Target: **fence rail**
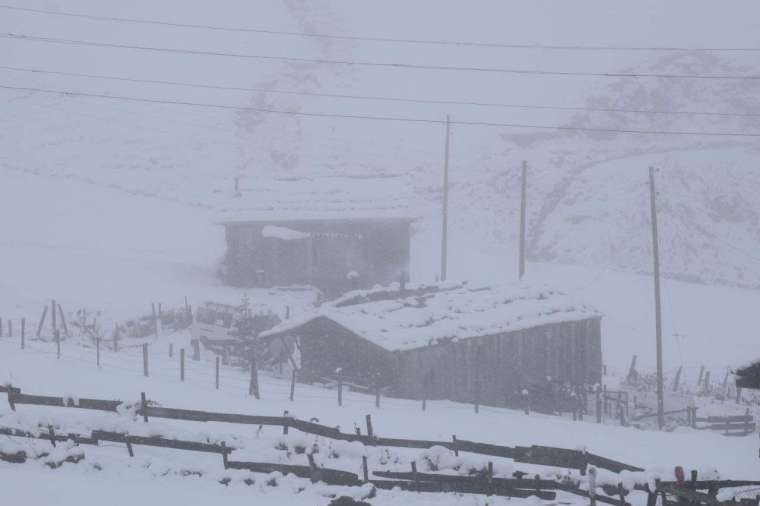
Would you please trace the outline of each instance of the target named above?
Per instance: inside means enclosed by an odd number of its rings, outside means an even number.
[[[272,426],[297,429],[302,432],[331,439],[352,442],[360,442],[368,446],[374,446],[425,449],[441,446],[455,452],[465,452],[489,456],[508,458],[520,463],[576,469],[583,473],[589,465],[602,468],[617,473],[624,471],[643,471],[642,468],[578,450],[541,446],[513,447],[462,440],[453,437],[451,441],[442,441],[376,437],[371,431],[371,418],[367,416],[368,428],[367,434],[343,433],[339,429],[287,416],[266,416],[217,412],[161,407],[145,399],[144,394],[141,402],[134,404],[138,416],[200,422],[218,422],[238,424]],[[121,405],[128,406],[124,401],[95,399],[73,399],[64,397],[24,394],[19,388],[10,386],[0,386],[0,392],[6,392],[12,410],[19,404],[26,404],[116,412]]]
[[[712,506],[745,504],[737,501],[718,501],[715,497],[719,488],[757,486],[760,482],[730,480],[698,481],[694,470],[691,482],[675,482],[657,481],[654,491],[644,484],[636,484],[632,490],[625,490],[622,486],[602,485],[602,489],[608,496],[598,494],[594,484],[590,490],[581,489],[578,481],[569,480],[559,481],[525,477],[525,473],[515,472],[512,478],[494,477],[492,463],[484,470],[473,476],[465,476],[418,472],[414,461],[411,472],[385,471],[369,471],[366,457],[363,457],[363,478],[351,472],[317,466],[312,455],[308,455],[309,466],[262,462],[235,461],[228,459],[235,449],[222,441],[218,443],[170,439],[159,436],[142,436],[110,431],[92,430],[90,435],[58,432],[51,426],[28,430],[0,426],[0,435],[49,441],[54,447],[58,442],[71,441],[77,444],[98,446],[101,441],[125,444],[130,456],[134,456],[134,445],[219,454],[225,469],[235,469],[267,474],[278,472],[338,486],[358,486],[370,484],[379,489],[389,490],[395,488],[407,491],[426,492],[450,492],[524,498],[534,496],[546,500],[555,500],[557,490],[587,498],[594,504],[598,502],[620,506],[631,506],[624,498],[633,491],[647,492],[648,503],[654,503],[657,496],[661,494],[665,506],[677,503],[666,499],[667,495],[698,505]],[[382,438],[342,433],[337,429],[288,417],[258,416],[156,407],[142,394],[140,401],[131,405],[119,400],[81,399],[25,394],[18,387],[0,386],[0,392],[6,392],[12,409],[18,404],[87,409],[116,412],[122,404],[146,420],[150,417],[195,421],[215,421],[231,423],[292,427],[308,433],[349,441],[359,441],[372,446],[393,446],[411,448],[426,448],[439,445],[457,451],[466,451],[483,455],[508,457],[520,462],[557,467],[576,467],[581,463],[607,469],[639,469],[610,459],[573,450],[541,446],[509,447],[454,439],[450,442]],[[0,461],[22,463],[28,459],[24,450],[10,453],[0,452]],[[746,503],[754,506],[760,506],[757,498]],[[595,483],[595,473],[589,484]]]

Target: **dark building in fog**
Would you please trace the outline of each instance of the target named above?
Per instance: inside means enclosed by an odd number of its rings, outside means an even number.
[[[408,206],[416,200],[410,194],[411,184],[405,175],[374,176],[348,177],[297,178],[250,182],[250,188],[241,188],[227,209],[223,209],[219,221],[225,227],[227,248],[222,275],[227,284],[243,287],[264,287],[298,285],[313,285],[332,297],[350,290],[388,284],[408,274],[412,216]]]
[[[325,304],[319,312],[303,320],[286,322],[261,335],[282,356],[282,342],[291,350],[298,350],[301,380],[312,381],[335,377],[335,370],[340,369],[347,380],[369,386],[378,383],[389,388],[395,396],[417,399],[444,399],[502,406],[526,389],[537,392],[551,382],[576,386],[600,382],[602,372],[601,327],[599,313],[559,292],[522,286],[502,287],[470,287],[465,284],[399,287],[352,292],[333,302]]]
[[[760,360],[759,360],[744,367],[740,368],[736,371],[736,384],[737,388],[743,388],[756,389],[760,390]]]
[[[410,255],[410,220],[405,218],[329,218],[275,219],[263,221],[228,221],[223,223],[226,229],[225,281],[230,285],[246,287],[263,287],[297,285],[312,285],[333,296],[352,289],[389,284],[408,272]]]

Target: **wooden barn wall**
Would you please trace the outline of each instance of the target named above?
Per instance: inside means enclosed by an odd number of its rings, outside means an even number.
[[[301,379],[305,381],[316,381],[322,378],[336,378],[336,369],[341,368],[343,376],[348,381],[353,381],[366,386],[371,386],[378,382],[382,386],[390,385],[393,381],[394,375],[392,353],[356,335],[350,331],[326,318],[318,318],[301,326],[291,335],[299,339],[301,346]]]
[[[473,403],[477,397],[482,404],[502,405],[519,395],[522,389],[546,382],[547,377],[574,385],[598,383],[601,378],[602,365],[600,319],[593,319],[544,325],[528,329],[495,335],[461,340],[456,342],[394,353],[396,366],[396,393],[401,397],[420,399],[427,394],[429,399],[446,399]]]
[[[365,288],[380,284],[384,285],[398,280],[402,272],[408,272],[410,252],[410,223],[404,220],[324,221],[316,220],[284,222],[262,222],[228,225],[226,229],[227,252],[225,258],[225,282],[232,285],[245,287],[308,284],[314,285],[332,295],[342,293],[354,287],[346,275],[349,271],[356,271],[360,275],[356,282],[356,288]],[[262,237],[261,231],[268,225],[287,227],[312,234],[309,238],[292,240]],[[263,276],[257,275],[257,271],[263,272]]]

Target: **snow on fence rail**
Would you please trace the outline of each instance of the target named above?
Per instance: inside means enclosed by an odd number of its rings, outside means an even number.
[[[147,421],[149,417],[200,422],[215,422],[282,427],[284,432],[291,428],[310,434],[341,441],[356,442],[369,446],[427,449],[437,446],[444,447],[456,453],[465,452],[488,456],[508,458],[520,463],[577,469],[583,474],[588,466],[594,466],[618,473],[625,471],[643,471],[642,468],[579,450],[541,446],[513,447],[462,440],[455,437],[450,441],[441,441],[378,437],[373,432],[371,416],[367,415],[367,434],[345,433],[336,428],[287,416],[266,416],[181,409],[156,406],[142,394],[136,413]],[[81,398],[76,401],[65,397],[25,394],[19,388],[11,386],[0,386],[0,392],[7,392],[10,408],[14,410],[17,404],[26,404],[117,412],[120,405],[126,405],[125,401]]]
[[[235,449],[224,442],[212,443],[165,438],[161,436],[140,436],[112,431],[92,430],[90,434],[56,433],[52,427],[28,431],[10,427],[0,427],[0,435],[29,438],[48,441],[54,446],[59,442],[72,441],[76,444],[98,446],[100,441],[124,443],[130,456],[134,456],[133,445],[149,446],[219,454],[225,469],[235,469],[267,474],[277,472],[338,486],[363,486],[368,484],[382,490],[398,489],[417,492],[448,492],[493,495],[523,498],[533,496],[546,500],[556,500],[556,490],[590,499],[590,504],[603,503],[621,506],[631,506],[625,498],[634,491],[647,493],[647,505],[654,505],[659,497],[663,506],[681,504],[685,501],[696,506],[746,505],[760,506],[760,496],[750,499],[719,501],[716,496],[721,488],[760,486],[760,481],[712,480],[698,482],[696,471],[692,471],[691,481],[655,481],[654,488],[647,483],[635,483],[631,489],[624,488],[622,482],[615,485],[604,483],[598,485],[608,496],[597,493],[596,473],[594,467],[589,474],[588,489],[581,488],[580,481],[566,478],[562,481],[542,479],[538,474],[533,479],[518,470],[511,478],[494,477],[492,462],[483,472],[472,477],[418,472],[414,461],[411,465],[411,472],[375,471],[370,474],[378,479],[371,479],[366,456],[362,460],[362,477],[347,471],[318,467],[312,454],[308,454],[309,466],[261,462],[233,461],[228,457]],[[14,411],[17,404],[75,408],[117,412],[123,407],[131,408],[147,422],[149,417],[194,421],[203,421],[282,426],[285,433],[291,427],[306,433],[347,441],[358,441],[370,446],[392,446],[408,448],[429,448],[433,446],[444,446],[456,452],[463,451],[485,455],[513,458],[517,462],[575,468],[585,471],[587,465],[613,470],[640,470],[639,468],[580,451],[536,446],[528,447],[509,447],[464,441],[453,438],[452,442],[443,442],[403,439],[377,438],[371,434],[371,419],[367,416],[369,435],[345,434],[334,428],[289,417],[260,416],[177,409],[152,406],[143,392],[140,402],[130,405],[122,401],[23,394],[18,387],[0,385],[0,392],[6,392],[10,406]],[[23,463],[28,459],[24,451],[6,454],[0,451],[0,461]]]

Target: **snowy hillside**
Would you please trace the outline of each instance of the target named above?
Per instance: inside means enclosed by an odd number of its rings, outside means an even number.
[[[749,254],[760,246],[754,167],[759,163],[756,139],[589,133],[454,125],[452,136],[452,242],[500,254],[513,248],[519,163],[526,158],[530,162],[529,255],[534,260],[602,265],[640,272],[649,270],[644,180],[648,164],[660,167],[665,272],[676,277],[749,286],[760,285],[760,261]],[[754,132],[760,130],[758,116],[675,115],[513,108],[504,104],[537,104],[605,109],[758,113],[757,81],[626,78],[613,79],[388,69],[309,63],[247,61],[242,58],[163,53],[3,39],[8,51],[0,65],[66,72],[211,85],[211,89],[1,70],[3,84],[305,112],[414,117],[441,120],[448,112],[457,120],[629,129]],[[235,176],[250,187],[263,177],[306,177],[406,173],[414,177],[414,194],[427,204],[439,199],[444,126],[435,125],[320,118],[120,101],[3,90],[5,106],[0,122],[0,166],[9,170],[66,178],[212,210],[229,203]],[[635,8],[613,12],[600,2],[597,9],[609,13],[609,24],[588,24],[585,12],[537,3],[521,7],[517,18],[509,4],[491,5],[501,16],[436,2],[441,24],[418,25],[434,4],[405,5],[409,16],[399,19],[380,7],[360,8],[338,0],[318,9],[297,0],[270,1],[263,10],[241,2],[216,11],[198,4],[177,9],[138,2],[118,6],[83,0],[58,6],[65,11],[120,14],[127,17],[229,26],[256,26],[349,36],[364,33],[420,39],[563,42],[573,40],[688,47],[753,45],[740,28],[711,40],[708,20],[721,19],[741,28],[752,17],[704,6],[681,19],[679,2],[647,5],[662,27],[679,18],[678,29],[640,33],[632,19],[652,27]],[[397,43],[215,31],[70,18],[4,10],[0,27],[10,32],[94,41],[225,52],[293,55],[328,59],[566,70],[698,74],[753,74],[753,54],[682,52],[582,52]],[[317,93],[503,104],[486,106],[321,97]],[[432,244],[439,229],[434,208],[427,205],[417,230]],[[452,267],[466,277],[470,267],[459,264]]]

